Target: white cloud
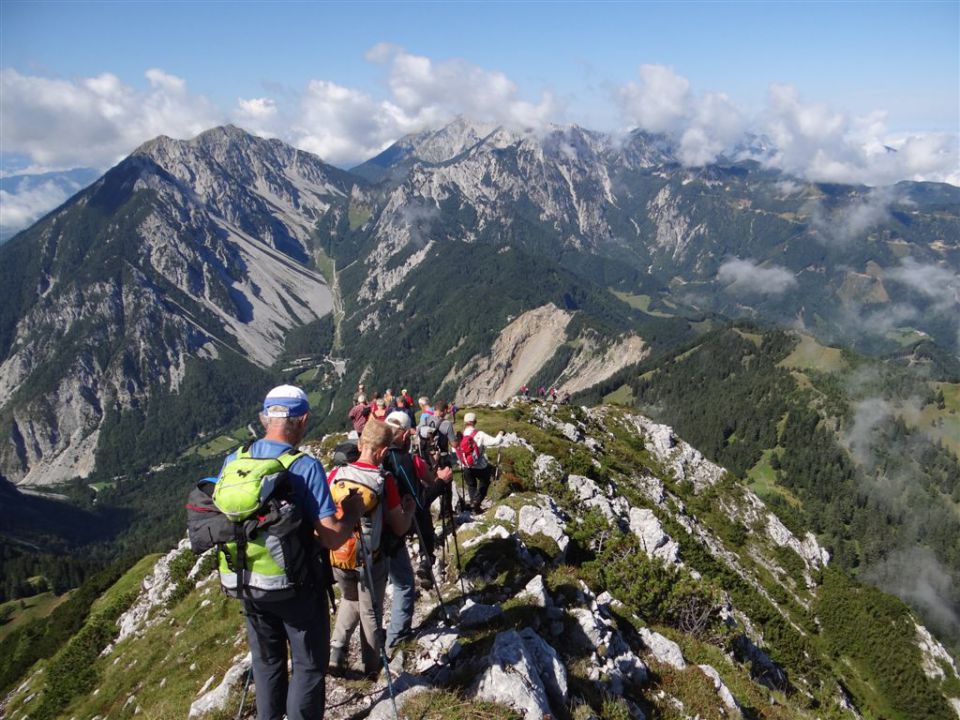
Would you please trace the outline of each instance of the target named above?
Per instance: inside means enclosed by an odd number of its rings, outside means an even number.
[[[3,152],[25,155],[36,166],[65,168],[80,165],[106,167],[157,134],[186,138],[229,119],[259,135],[279,137],[341,165],[365,160],[406,133],[434,128],[461,114],[475,121],[505,125],[515,129],[539,129],[564,117],[564,106],[550,90],[527,96],[505,73],[455,58],[438,60],[382,43],[368,50],[365,58],[383,72],[383,93],[344,86],[329,78],[315,78],[299,91],[238,99],[234,108],[221,108],[189,89],[187,81],[155,67],[145,71],[146,89],[135,88],[111,73],[67,80],[26,75],[14,69],[0,70],[0,122]],[[766,109],[752,118],[723,93],[695,93],[689,80],[663,65],[642,65],[636,78],[613,93],[623,115],[632,126],[667,134],[675,141],[679,159],[689,166],[701,166],[738,147],[748,130],[775,143],[778,149],[759,160],[813,180],[886,184],[905,179],[939,180],[960,184],[960,146],[957,135],[890,135],[882,111],[854,119],[821,104],[805,102],[792,86],[771,85]]]
[[[292,139],[298,146],[316,153],[332,163],[349,163],[362,161],[384,149],[402,135],[440,126],[461,113],[475,121],[496,123],[519,128],[541,128],[560,113],[560,106],[551,93],[545,91],[536,102],[522,98],[517,85],[501,72],[488,70],[459,59],[440,61],[409,53],[398,46],[379,44],[366,53],[367,60],[383,67],[386,75],[387,98],[377,99],[367,93],[326,80],[311,80],[302,97],[299,113],[293,127]]]
[[[188,92],[184,80],[157,69],[149,69],[145,74],[150,87],[142,92],[126,85],[115,75],[106,73],[90,78],[63,80],[24,75],[13,69],[2,69],[0,73],[0,121],[4,151],[26,154],[38,165],[66,167],[81,165],[105,167],[117,161],[141,143],[162,133],[177,137],[192,136],[222,121],[222,114],[211,102]]]
[[[804,210],[810,213],[812,226],[817,232],[817,237],[826,243],[844,245],[863,238],[870,229],[887,221],[890,216],[890,206],[898,200],[896,193],[888,189],[874,189],[845,205],[827,207],[820,202],[812,202],[805,205]],[[900,198],[898,202],[906,202]]]
[[[639,69],[640,81],[628,83],[619,90],[620,100],[624,110],[637,126],[650,132],[662,133],[675,131],[687,117],[690,111],[691,99],[689,81],[676,73],[670,68],[659,65],[642,65]]]
[[[876,112],[864,117],[849,117],[822,104],[803,103],[796,89],[790,86],[775,84],[770,87],[767,110],[758,121],[761,130],[770,137],[776,147],[776,152],[768,161],[771,165],[812,180],[876,185],[891,184],[901,180],[927,180],[960,184],[960,147],[957,134],[932,134],[896,137],[887,132],[884,112]]]
[[[725,290],[738,294],[748,294],[779,295],[796,286],[797,282],[792,272],[783,267],[774,265],[766,266],[761,266],[751,259],[746,260],[734,258],[726,261],[720,267],[717,274],[717,281],[727,286]]]
[[[51,181],[48,181],[34,187],[16,192],[9,192],[5,190],[0,190],[0,238],[4,238],[31,224],[48,211],[64,202],[74,192]]]
[[[639,82],[629,82],[618,90],[617,96],[622,112],[629,123],[649,132],[668,134],[678,143],[678,158],[687,166],[701,166],[715,160],[717,156],[731,148],[744,134],[746,126],[743,114],[725,94],[710,93],[700,98],[691,93],[689,81],[670,68],[660,65],[642,65],[639,70]]]
[[[321,157],[328,162],[345,163],[365,159],[379,152],[404,133],[405,118],[386,102],[379,102],[365,93],[324,80],[312,80],[302,96],[298,117],[291,130],[296,145]]]
[[[907,257],[902,260],[900,267],[885,270],[884,277],[901,283],[910,287],[931,300],[936,311],[943,311],[957,307],[960,302],[960,275],[948,268],[933,264],[920,263],[911,257]]]
[[[960,135],[940,133],[897,136],[887,132],[885,112],[879,111],[860,117],[850,117],[823,104],[804,102],[794,86],[776,83],[770,86],[765,109],[752,118],[724,94],[710,93],[700,96],[692,91],[690,82],[670,68],[659,65],[642,65],[639,70],[639,81],[630,81],[616,90],[615,97],[627,124],[650,132],[667,134],[676,142],[680,161],[686,165],[697,167],[713,161],[720,155],[734,153],[748,131],[770,140],[776,150],[754,158],[768,165],[816,181],[885,185],[904,180],[940,181],[960,185]]]
[[[264,97],[260,98],[239,98],[232,116],[232,121],[250,132],[263,137],[275,137],[283,133],[283,120],[280,115],[275,99]]]

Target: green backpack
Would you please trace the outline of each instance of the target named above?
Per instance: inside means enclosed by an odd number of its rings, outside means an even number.
[[[302,521],[302,513],[293,500],[287,473],[290,467],[302,454],[291,450],[276,458],[253,458],[247,445],[238,450],[235,458],[227,463],[216,482],[202,481],[191,493],[188,504],[188,534],[194,551],[200,553],[214,546],[218,548],[218,568],[223,591],[231,597],[258,600],[277,600],[290,598],[301,587],[324,578],[321,556],[310,527]]]

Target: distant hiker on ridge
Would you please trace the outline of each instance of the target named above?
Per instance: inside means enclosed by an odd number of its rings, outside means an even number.
[[[494,469],[488,462],[485,455],[485,448],[499,446],[503,441],[504,434],[501,429],[495,437],[475,428],[477,419],[475,412],[467,412],[464,416],[465,427],[457,447],[457,456],[463,471],[463,478],[469,492],[471,508],[475,514],[482,512],[482,503],[487,494]]]
[[[358,395],[356,404],[352,407],[348,414],[348,419],[353,429],[359,436],[362,432],[371,412],[370,406],[367,404],[365,394]]]
[[[425,396],[421,396],[418,400],[418,402],[421,412],[418,424],[420,426],[428,424],[432,424],[433,417],[435,413],[429,402],[429,398]]]

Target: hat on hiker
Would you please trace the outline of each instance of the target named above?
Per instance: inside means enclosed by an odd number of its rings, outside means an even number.
[[[310,408],[307,396],[300,388],[289,385],[281,385],[270,390],[263,402],[263,414],[268,417],[275,418],[298,417],[308,413]]]
[[[464,423],[466,424],[475,423],[477,419],[476,413],[472,412],[467,412],[464,416]]]
[[[403,430],[409,429],[411,424],[409,416],[405,412],[395,411],[387,415],[385,422],[392,427]]]

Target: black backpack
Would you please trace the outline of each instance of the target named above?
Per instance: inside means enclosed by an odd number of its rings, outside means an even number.
[[[335,446],[332,461],[335,466],[342,467],[357,461],[361,455],[358,446],[358,441],[354,440],[347,440]]]

